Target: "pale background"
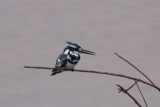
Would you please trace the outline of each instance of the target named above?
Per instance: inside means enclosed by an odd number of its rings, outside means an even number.
[[[65,41],[69,41],[77,43],[84,48],[96,52],[96,56],[81,55],[81,60],[76,67],[77,69],[100,70],[100,71],[124,74],[145,79],[136,71],[131,67],[113,54],[116,52],[126,58],[137,66],[159,86],[160,86],[160,0],[1,0],[0,3],[0,79],[0,106],[3,107],[137,107],[129,97],[122,93],[119,94],[117,90],[116,84],[120,84],[126,88],[131,85],[133,81],[115,77],[103,75],[92,74],[73,72],[67,72],[51,77],[51,71],[47,70],[27,69],[22,68],[25,65],[40,66],[54,67],[55,61],[58,56],[66,45]],[[160,93],[151,87],[140,84],[140,86],[147,100],[149,107],[158,107],[160,104]],[[130,92],[144,105],[138,92],[135,87]]]

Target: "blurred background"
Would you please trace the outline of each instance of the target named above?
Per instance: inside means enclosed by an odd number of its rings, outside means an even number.
[[[118,73],[140,78],[146,80],[145,78],[126,63],[113,54],[116,52],[133,63],[141,70],[152,79],[154,83],[160,86],[160,15],[160,0],[136,0],[132,1],[122,0],[60,0],[1,0],[0,3],[0,79],[0,106],[5,107],[85,107],[107,107],[138,107],[128,96],[123,93],[119,94],[116,85],[119,84],[127,88],[135,82],[121,78],[104,75],[92,74],[73,72],[65,72],[55,76],[50,77],[51,71],[49,70],[25,69],[22,67],[26,65],[39,66],[54,67],[56,59],[66,46],[66,41],[75,42],[85,49],[86,49],[96,52],[96,56],[82,55],[79,63],[75,68],[79,69],[96,70],[105,72]],[[143,84],[139,84],[148,104],[149,107],[156,107],[160,104],[159,100],[160,96],[157,90]],[[129,91],[129,92],[140,101],[141,105],[144,106],[143,102],[136,87]]]

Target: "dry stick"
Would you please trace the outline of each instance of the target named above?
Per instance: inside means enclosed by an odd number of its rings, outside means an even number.
[[[117,85],[119,88],[118,87],[119,93],[122,92],[128,95],[139,107],[142,107],[136,99],[129,93],[127,93],[129,92],[122,87],[123,86]]]
[[[129,79],[136,81],[138,81],[145,84],[155,88],[159,91],[160,91],[160,88],[157,86],[149,83],[143,80],[136,78],[124,75],[120,74],[111,73],[107,72],[93,71],[89,70],[85,70],[73,69],[74,70],[73,71],[80,72],[92,73],[101,74],[110,75],[114,76],[121,77]],[[41,69],[45,69],[54,70],[52,69],[56,70],[59,69],[57,70],[71,71],[72,71],[73,70],[68,69],[61,69],[48,67],[44,67],[30,66],[24,66],[24,68],[30,68]]]
[[[146,106],[147,107],[148,107],[147,103],[142,93],[142,91],[141,91],[139,86],[137,82],[136,85],[143,99]]]
[[[134,68],[139,72],[145,77],[154,85],[155,85],[149,78],[148,76],[147,76],[140,70],[134,65],[130,62],[118,54],[116,52],[115,55],[116,55],[120,58],[122,59]]]
[[[125,90],[128,91],[133,87],[133,86],[137,84],[138,81],[136,80],[134,84],[127,89]]]

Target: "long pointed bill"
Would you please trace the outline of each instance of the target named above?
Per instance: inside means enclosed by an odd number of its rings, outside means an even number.
[[[78,52],[83,53],[93,55],[97,54],[96,53],[91,51],[80,48],[82,49]]]

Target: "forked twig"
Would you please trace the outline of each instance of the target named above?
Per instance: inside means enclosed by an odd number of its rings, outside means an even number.
[[[129,93],[128,92],[128,91],[121,86],[117,84],[117,85],[119,88],[118,87],[119,93],[122,92],[128,95],[139,107],[142,107],[136,99]]]
[[[152,84],[140,79],[128,76],[120,74],[111,73],[107,72],[96,71],[90,70],[86,70],[72,69],[74,70],[68,69],[61,69],[48,67],[44,67],[30,66],[24,66],[24,68],[32,68],[39,69],[43,69],[54,70],[52,69],[56,70],[59,69],[57,70],[70,71],[82,72],[91,73],[102,74],[114,76],[125,78],[132,80],[134,80],[135,82],[135,80],[150,86],[156,88],[159,92],[160,90],[160,88],[155,85]]]
[[[118,54],[116,52],[115,55],[116,55],[120,58],[126,62],[134,68],[139,72],[145,77],[154,85],[156,85],[149,79],[150,78],[146,75],[134,65],[130,62]]]
[[[138,80],[135,80],[135,83],[132,85],[127,89],[125,90],[129,91],[133,86],[137,84]]]
[[[138,101],[129,93],[127,92],[136,85],[145,103],[146,107],[148,107],[147,103],[142,93],[138,84],[138,82],[140,82],[144,84],[148,85],[158,90],[159,91],[160,91],[160,87],[156,86],[149,78],[148,76],[147,76],[140,70],[134,65],[130,62],[118,54],[116,52],[115,55],[116,55],[120,58],[126,62],[134,68],[146,78],[148,78],[146,79],[150,82],[147,82],[138,78],[133,77],[121,74],[117,74],[108,72],[104,72],[91,70],[87,70],[73,69],[67,69],[57,68],[45,67],[29,66],[24,66],[24,68],[30,68],[41,69],[56,70],[61,70],[62,72],[65,71],[71,71],[82,72],[91,73],[102,74],[114,76],[120,77],[128,79],[133,80],[136,82],[127,89],[124,89],[122,86],[118,85],[117,85],[119,88],[118,87],[119,93],[122,92],[129,96],[139,107],[142,107]]]

